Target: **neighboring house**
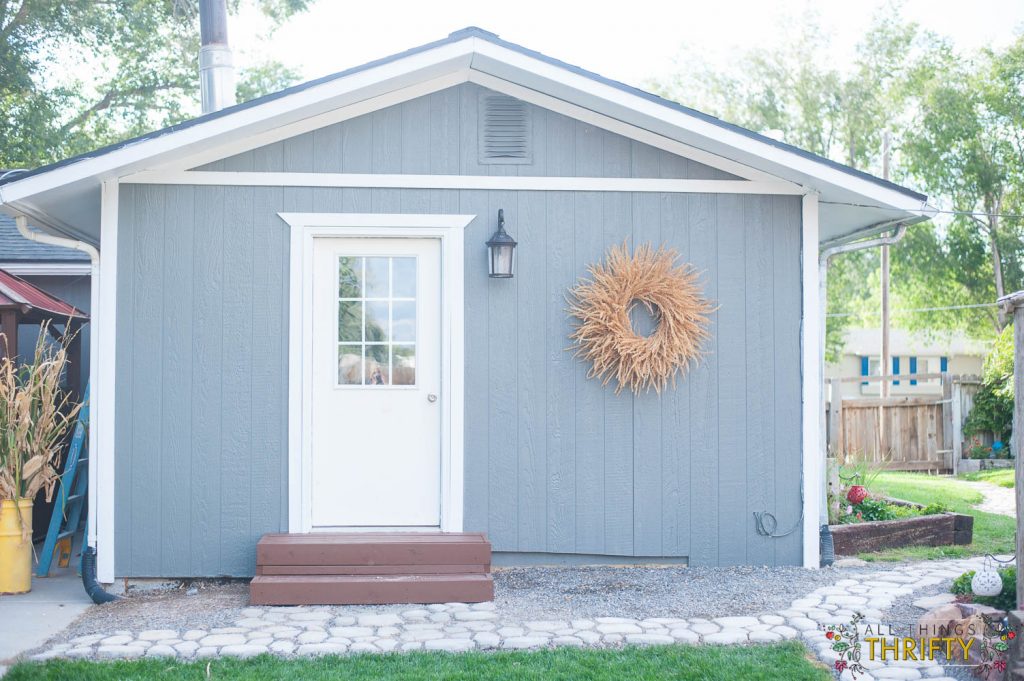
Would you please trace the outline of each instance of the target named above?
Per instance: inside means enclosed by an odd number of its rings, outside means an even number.
[[[17,229],[14,219],[0,212],[0,268],[29,282],[50,294],[86,313],[90,312],[90,259],[87,254],[79,250],[35,242],[24,238]],[[19,354],[23,356],[33,351],[38,335],[38,325],[24,324],[19,327],[18,338]],[[82,382],[87,382],[89,374],[90,329],[88,323],[81,328],[83,353]]]
[[[935,374],[945,372],[958,375],[980,375],[989,345],[983,341],[970,338],[961,332],[955,332],[948,335],[931,337],[901,329],[891,329],[890,336],[891,375],[906,374]],[[853,328],[845,330],[843,350],[838,362],[826,365],[826,378],[848,378],[879,375],[881,335],[880,329]],[[942,395],[941,379],[894,380],[889,391],[893,395]],[[853,381],[841,383],[843,398],[874,397],[880,395],[880,383],[876,381]]]
[[[0,206],[12,213],[32,214],[47,229],[96,244],[100,251],[92,436],[93,523],[100,578],[254,575],[256,542],[266,533],[341,529],[481,531],[504,562],[679,560],[695,565],[819,565],[819,503],[822,487],[818,244],[891,230],[895,220],[919,221],[926,196],[512,44],[480,29],[465,29],[439,41],[16,177],[0,186]],[[703,362],[659,395],[621,393],[587,377],[588,367],[566,350],[573,321],[566,315],[566,292],[616,243],[669,244],[700,272],[706,294],[716,306]],[[518,244],[514,278],[488,278],[485,241],[495,232],[499,209]],[[335,320],[365,302],[367,316],[389,308],[394,333],[374,346]],[[781,537],[759,535],[754,512],[774,513]],[[365,274],[368,290],[347,287],[355,271]],[[351,368],[366,356],[366,386]],[[375,290],[389,267],[392,287]]]

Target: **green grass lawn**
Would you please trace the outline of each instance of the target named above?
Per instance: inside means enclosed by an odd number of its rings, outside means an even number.
[[[960,474],[959,478],[972,481],[981,481],[988,482],[1003,487],[1010,488],[1014,488],[1014,469],[1010,468],[1003,468],[999,469],[992,469]]]
[[[603,681],[638,680],[763,681],[783,679],[790,681],[827,681],[833,677],[824,666],[810,660],[806,649],[797,642],[756,646],[688,646],[684,645],[594,650],[562,648],[530,652],[472,652],[460,654],[419,653],[288,659],[265,656],[243,660],[225,658],[184,663],[167,660],[148,660],[105,662],[51,660],[44,663],[22,663],[11,668],[4,681],[135,681],[162,680],[214,681],[325,680],[368,681],[443,679],[447,681],[528,680],[588,680]]]
[[[1015,518],[980,512],[973,507],[982,502],[982,495],[968,485],[957,479],[916,473],[892,472],[882,472],[869,488],[873,493],[923,504],[942,503],[952,511],[974,515],[973,543],[966,546],[908,547],[863,554],[858,557],[870,561],[890,561],[956,558],[987,553],[1014,553]]]

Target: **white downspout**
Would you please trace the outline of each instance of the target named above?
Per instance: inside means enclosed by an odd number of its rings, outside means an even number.
[[[90,334],[90,382],[97,372],[100,342],[98,326],[95,322],[95,316],[99,309],[99,250],[90,244],[74,239],[56,236],[32,230],[28,226],[28,221],[25,216],[19,215],[15,217],[16,228],[24,238],[35,242],[78,250],[90,256]],[[97,532],[96,512],[97,508],[96,489],[96,469],[93,463],[97,459],[94,455],[96,445],[95,426],[97,422],[95,409],[90,407],[89,412],[88,434],[89,456],[88,499],[87,509],[88,519],[88,535],[86,542],[88,546],[95,548]],[[90,400],[95,403],[92,397],[97,392],[93,389],[90,393]]]
[[[821,396],[821,408],[823,413],[825,400],[824,375],[826,336],[827,289],[827,270],[830,259],[835,255],[865,249],[897,244],[904,236],[909,225],[928,220],[931,216],[922,216],[917,218],[893,220],[873,226],[871,230],[892,227],[894,231],[889,235],[862,241],[848,242],[822,248],[819,255],[820,338],[821,346],[820,356]],[[824,477],[820,500],[819,521],[823,536],[827,533],[828,522],[827,475],[827,422],[822,418],[820,431],[821,453],[822,460],[821,471]]]

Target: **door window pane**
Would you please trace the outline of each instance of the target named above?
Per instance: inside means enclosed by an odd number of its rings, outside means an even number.
[[[364,340],[367,342],[387,342],[389,334],[389,303],[386,301],[369,301],[365,303],[366,309],[365,335]]]
[[[397,342],[414,342],[416,339],[416,305],[415,301],[397,301],[392,303],[392,339]]]
[[[339,306],[338,329],[338,338],[339,342],[360,342],[362,339],[362,309],[363,303],[360,301],[340,301]]]
[[[339,298],[358,298],[362,296],[361,284],[362,278],[363,258],[359,257],[341,257],[339,260]]]
[[[412,345],[392,345],[393,380],[395,385],[415,385],[416,380],[415,371],[415,347]]]
[[[416,294],[416,259],[413,257],[397,257],[392,259],[393,275],[393,296],[396,298],[414,298]]]
[[[342,385],[358,385],[362,384],[362,346],[358,344],[353,345],[339,345],[338,374],[338,383]]]
[[[370,298],[389,298],[389,262],[390,258],[384,257],[368,257],[364,259],[366,264],[365,273],[365,297]]]
[[[389,385],[389,380],[388,345],[366,345],[364,364],[366,373],[365,380],[365,385]]]
[[[391,385],[407,386],[416,384],[415,358],[416,354],[416,292],[417,262],[415,257],[365,256],[338,256],[338,385],[386,386]]]

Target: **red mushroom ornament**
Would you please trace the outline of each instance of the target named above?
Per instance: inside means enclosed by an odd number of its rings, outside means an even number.
[[[849,488],[847,495],[847,500],[854,505],[858,505],[868,497],[868,492],[865,487],[858,485],[854,485]]]

